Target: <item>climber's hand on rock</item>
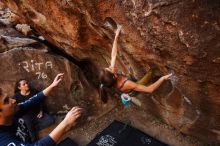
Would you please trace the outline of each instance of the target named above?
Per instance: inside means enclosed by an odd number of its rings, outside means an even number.
[[[162,77],[163,80],[169,80],[172,75],[172,73],[169,74]]]
[[[117,34],[115,35],[119,35],[120,31],[121,31],[122,27],[121,25],[117,25],[117,29],[115,33]]]

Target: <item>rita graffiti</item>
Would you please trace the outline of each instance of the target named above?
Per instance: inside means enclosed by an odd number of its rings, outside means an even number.
[[[34,60],[29,60],[31,61],[23,61],[18,64],[20,66],[26,71],[29,72],[27,73],[34,72],[36,74],[38,79],[45,79],[47,78],[47,74],[44,72],[46,71],[53,68],[53,65],[51,61],[42,62],[38,62]]]

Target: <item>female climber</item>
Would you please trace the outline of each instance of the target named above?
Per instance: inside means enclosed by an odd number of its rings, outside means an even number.
[[[109,67],[107,68],[102,69],[99,74],[100,88],[99,90],[101,98],[103,102],[107,102],[107,90],[104,89],[108,89],[113,88],[115,89],[121,93],[127,93],[131,91],[135,91],[142,92],[151,93],[157,89],[164,81],[169,79],[172,75],[173,74],[170,74],[160,77],[157,81],[150,85],[146,86],[142,84],[137,82],[137,83],[132,81],[125,76],[125,75],[117,73],[117,68],[115,68],[115,65],[117,53],[117,43],[119,34],[121,30],[121,26],[119,24],[115,33],[115,35],[111,55],[111,62]],[[148,75],[145,76],[145,77],[146,78]]]

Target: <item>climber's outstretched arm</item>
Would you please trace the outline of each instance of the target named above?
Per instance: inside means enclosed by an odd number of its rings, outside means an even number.
[[[121,28],[121,26],[119,25],[116,31],[116,32],[113,44],[111,55],[111,61],[110,68],[115,68],[115,64],[117,55],[117,44],[118,38]]]
[[[154,83],[148,86],[143,86],[145,85],[138,84],[134,82],[129,80],[129,81],[126,82],[124,86],[121,90],[124,91],[128,90],[132,90],[136,91],[141,92],[151,93],[157,89],[164,81],[169,79],[172,75],[173,74],[170,74],[163,76]]]

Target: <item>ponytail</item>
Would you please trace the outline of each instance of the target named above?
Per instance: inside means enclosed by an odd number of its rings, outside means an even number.
[[[107,103],[108,99],[108,97],[106,96],[108,96],[104,86],[105,85],[101,84],[99,90],[99,95],[101,98],[102,102]]]
[[[113,73],[107,70],[103,69],[102,69],[99,74],[99,80],[101,84],[99,88],[99,96],[100,96],[102,101],[105,103],[108,101],[108,97],[107,93],[109,93],[109,89],[111,89],[117,81],[116,78],[115,78]]]

